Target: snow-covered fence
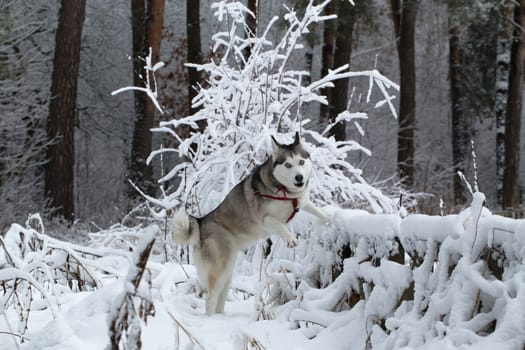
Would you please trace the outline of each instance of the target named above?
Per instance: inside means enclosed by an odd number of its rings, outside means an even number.
[[[295,251],[280,249],[274,256],[274,263],[268,265],[269,273],[264,274],[274,286],[274,292],[264,294],[267,303],[275,302],[275,285],[284,288],[289,300],[290,319],[310,337],[314,337],[328,327],[332,333],[348,327],[347,332],[360,332],[367,348],[391,349],[404,347],[419,348],[444,337],[452,346],[469,345],[485,342],[495,342],[512,346],[525,343],[525,319],[522,313],[525,308],[525,220],[517,220],[494,215],[483,206],[484,195],[476,192],[471,207],[456,215],[441,216],[411,215],[404,218],[394,215],[380,215],[346,209],[327,208],[333,216],[333,228],[311,219],[307,214],[298,217],[293,228],[303,239]],[[356,324],[356,320],[365,320],[364,324]],[[295,283],[299,288],[289,288]]]

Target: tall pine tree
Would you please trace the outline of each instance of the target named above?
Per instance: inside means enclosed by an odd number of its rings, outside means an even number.
[[[503,187],[503,208],[516,208],[520,206],[520,184],[519,179],[520,157],[520,137],[523,87],[525,54],[525,42],[524,38],[525,18],[525,0],[521,0],[515,4],[514,13],[514,28],[511,49],[509,79],[509,85],[506,111],[505,134],[505,163]]]
[[[77,96],[77,85],[80,60],[80,54],[82,31],[85,15],[85,0],[61,0],[56,38],[51,88],[51,97],[47,127],[48,138],[56,141],[47,148],[47,157],[48,161],[45,166],[45,193],[51,207],[56,208],[56,215],[64,218],[69,221],[74,221],[74,170],[75,158],[74,135],[77,110],[76,104]]]
[[[155,114],[155,106],[151,100],[143,97],[135,95],[135,109],[136,115],[129,169],[130,173],[129,176],[132,181],[147,194],[154,195],[155,191],[155,185],[153,179],[153,171],[152,166],[147,164],[146,161],[152,150],[152,135],[151,130],[154,126]],[[160,61],[160,50],[162,38],[162,32],[164,16],[165,0],[135,0],[132,2],[133,46],[134,53],[142,52],[144,57],[148,54],[150,47],[152,54],[152,65]],[[143,69],[144,61],[140,60],[133,67],[141,70],[133,74],[139,75],[143,78],[135,81],[139,82],[138,86],[144,85],[146,77]],[[142,39],[141,31],[144,33],[142,47],[142,51],[140,48],[140,42]],[[141,17],[145,14],[145,22]],[[145,13],[141,10],[145,9]],[[135,193],[132,189],[131,193]],[[143,25],[141,29],[141,22]]]
[[[417,13],[419,4],[419,0],[390,0],[391,9],[394,26],[400,71],[400,103],[398,117],[398,157],[397,159],[399,176],[407,187],[412,187],[414,183],[414,134],[416,102],[415,97],[416,92],[415,63],[415,26]]]

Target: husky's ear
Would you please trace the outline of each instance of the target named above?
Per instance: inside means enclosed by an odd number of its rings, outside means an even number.
[[[281,146],[274,137],[275,136],[271,136],[272,144],[272,159],[276,159],[280,148]]]
[[[296,132],[295,134],[295,138],[293,143],[292,146],[296,146],[300,144],[300,137],[299,132]]]

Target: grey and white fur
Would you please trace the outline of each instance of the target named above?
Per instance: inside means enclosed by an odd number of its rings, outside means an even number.
[[[207,289],[206,314],[223,313],[226,299],[230,286],[237,253],[247,248],[256,241],[275,233],[284,239],[291,248],[297,245],[297,240],[289,231],[286,224],[298,209],[302,209],[327,222],[331,221],[328,216],[311,203],[307,189],[312,169],[312,165],[308,152],[304,149],[298,133],[296,133],[294,143],[285,145],[279,144],[272,136],[272,155],[241,182],[237,184],[218,207],[203,217],[197,218],[189,215],[182,209],[176,212],[173,221],[173,239],[176,243],[194,245],[194,259],[201,284]]]

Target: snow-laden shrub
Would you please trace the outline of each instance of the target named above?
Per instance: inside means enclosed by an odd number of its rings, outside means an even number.
[[[62,305],[70,301],[73,293],[93,293],[102,290],[110,284],[117,283],[109,288],[112,292],[107,301],[103,301],[110,331],[111,344],[116,348],[126,342],[125,349],[140,349],[140,330],[147,317],[153,313],[154,309],[150,293],[151,287],[151,267],[145,272],[150,255],[155,255],[159,259],[164,259],[165,252],[154,245],[161,233],[156,224],[145,227],[124,228],[118,225],[109,229],[93,234],[90,248],[52,238],[46,234],[43,223],[39,215],[31,215],[25,225],[13,224],[4,236],[0,236],[0,314],[6,319],[0,326],[7,327],[8,331],[0,330],[0,334],[11,337],[10,342],[19,348],[19,344],[33,340],[26,334],[30,327],[32,316],[37,311],[49,310],[54,322],[58,324],[62,322],[60,311]],[[148,278],[141,278],[145,273]]]
[[[440,216],[410,215],[402,219],[393,215],[378,215],[350,209],[333,209],[334,227],[330,229],[305,215],[293,228],[306,234],[298,248],[272,263],[287,273],[286,278],[299,285],[295,292],[297,298],[282,306],[270,305],[271,299],[267,298],[266,313],[289,319],[302,329],[305,336],[320,341],[335,334],[353,334],[354,339],[361,339],[361,343],[353,343],[357,349],[423,349],[438,346],[448,348],[481,348],[495,344],[500,348],[519,349],[525,340],[521,330],[525,325],[521,310],[525,307],[524,279],[524,221],[505,218],[491,214],[483,205],[484,194],[474,193],[471,206],[457,215]],[[351,246],[351,255],[342,261],[344,268],[338,275],[332,275],[325,260],[336,261],[335,253],[342,244]],[[315,272],[330,283],[320,285],[306,283]],[[406,261],[400,262],[392,259],[401,246],[406,253]]]
[[[68,293],[92,290],[100,286],[99,278],[89,263],[93,255],[84,251],[75,250],[75,245],[59,241],[48,236],[44,232],[44,228],[40,215],[31,215],[24,226],[13,224],[4,236],[0,238],[0,295],[0,313],[4,314],[8,310],[13,310],[17,318],[8,323],[11,333],[18,335],[17,341],[23,342],[31,312],[35,309],[39,310],[48,308],[55,319],[61,301],[61,296]]]
[[[350,152],[371,153],[354,140],[337,141],[332,137],[327,136],[332,124],[319,131],[311,127],[313,116],[303,116],[303,105],[309,103],[326,103],[326,97],[319,95],[320,89],[332,86],[335,79],[363,77],[369,80],[368,102],[374,88],[378,89],[383,98],[375,107],[388,106],[395,117],[389,90],[397,90],[398,86],[375,70],[360,72],[350,72],[347,65],[332,70],[319,80],[305,84],[307,73],[296,65],[296,54],[302,49],[301,36],[308,32],[309,26],[332,18],[321,14],[329,1],[316,5],[310,0],[301,19],[295,11],[291,10],[284,16],[287,28],[280,40],[275,43],[268,38],[268,34],[279,18],[272,18],[265,30],[260,31],[260,36],[254,37],[246,34],[245,17],[254,15],[240,2],[221,2],[212,4],[218,21],[230,25],[227,29],[212,36],[214,57],[210,62],[202,64],[189,64],[206,76],[205,86],[201,86],[192,106],[200,108],[194,115],[161,123],[154,131],[169,133],[177,140],[178,146],[154,151],[147,161],[162,153],[173,152],[186,161],[176,164],[159,182],[173,181],[176,185],[175,190],[161,201],[152,200],[166,207],[172,207],[184,203],[195,215],[203,215],[215,207],[235,185],[266,159],[271,149],[270,136],[274,135],[284,143],[294,131],[299,131],[310,149],[315,170],[310,184],[311,196],[315,202],[322,204],[338,203],[342,205],[349,205],[359,201],[366,201],[375,212],[393,212],[396,203],[365,181],[360,170],[356,168],[347,160]],[[367,114],[345,111],[339,115],[336,121],[353,122],[361,132],[358,122],[367,118]],[[193,128],[188,139],[181,139],[176,129],[183,126]],[[243,56],[247,47],[251,48],[249,57]]]
[[[4,269],[11,268],[18,269],[32,276],[34,280],[43,285],[47,285],[60,290],[67,289],[73,291],[79,291],[92,290],[98,286],[99,282],[91,270],[86,264],[93,255],[84,252],[75,250],[74,245],[69,245],[45,235],[42,221],[39,215],[31,215],[28,220],[25,227],[14,223],[7,232],[4,237],[0,237],[0,268]]]

